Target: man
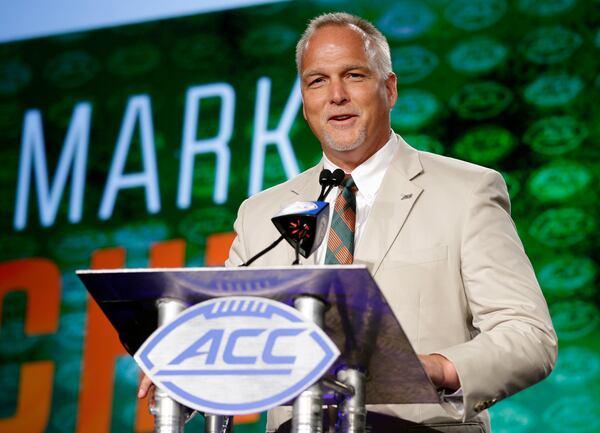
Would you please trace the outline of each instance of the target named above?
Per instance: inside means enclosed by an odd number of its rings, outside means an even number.
[[[366,264],[383,292],[435,385],[454,395],[449,398],[455,404],[433,405],[380,405],[369,407],[370,411],[391,415],[415,423],[423,423],[440,431],[489,431],[489,418],[485,409],[497,401],[539,381],[549,374],[555,363],[557,343],[546,305],[509,214],[510,206],[504,181],[497,172],[460,161],[414,150],[390,129],[390,112],[397,99],[396,78],[392,71],[388,44],[383,35],[368,22],[344,13],[322,15],[311,22],[297,46],[296,60],[302,84],[303,115],[324,149],[322,163],[284,183],[254,196],[242,203],[235,225],[237,237],[232,246],[227,264],[232,267],[241,264],[266,246],[264,241],[279,236],[269,220],[280,208],[294,201],[314,200],[319,194],[318,175],[323,168],[340,168],[352,176],[356,203],[355,224],[349,247],[334,247],[325,240],[319,250],[303,263],[335,263],[339,259]],[[259,266],[291,264],[295,255],[288,245],[281,245],[253,263]],[[268,430],[274,430],[291,415],[289,410],[279,409],[269,414]]]

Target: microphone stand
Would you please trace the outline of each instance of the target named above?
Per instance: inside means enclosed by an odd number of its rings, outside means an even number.
[[[295,259],[293,263],[292,261],[292,265],[299,265],[300,263],[300,252],[299,247],[300,249],[300,243],[302,240],[301,238],[295,245]]]
[[[267,247],[248,260],[248,261],[238,266],[240,267],[246,267],[253,263],[256,260],[274,248],[284,239],[284,235],[281,235],[280,237]]]

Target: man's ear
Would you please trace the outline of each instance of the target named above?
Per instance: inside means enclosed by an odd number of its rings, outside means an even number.
[[[397,78],[395,74],[391,72],[385,82],[386,92],[390,109],[391,110],[394,106],[397,100],[398,93],[397,90]]]
[[[302,111],[304,119],[307,120],[307,118],[305,106],[303,99],[303,96],[302,98]]]

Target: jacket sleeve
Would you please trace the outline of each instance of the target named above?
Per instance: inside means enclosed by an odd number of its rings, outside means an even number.
[[[438,351],[453,363],[458,373],[463,391],[464,419],[468,419],[502,399],[540,381],[551,372],[557,358],[557,338],[553,328],[546,303],[536,279],[532,266],[526,255],[510,215],[510,204],[505,183],[499,173],[490,171],[485,174],[472,191],[462,229],[461,250],[461,272],[472,319],[474,337],[470,341]]]

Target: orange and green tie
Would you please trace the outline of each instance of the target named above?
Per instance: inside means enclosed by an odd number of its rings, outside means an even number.
[[[335,202],[325,259],[325,264],[353,264],[356,211],[356,199],[355,195],[357,188],[351,175],[347,174],[339,188],[340,190]]]

